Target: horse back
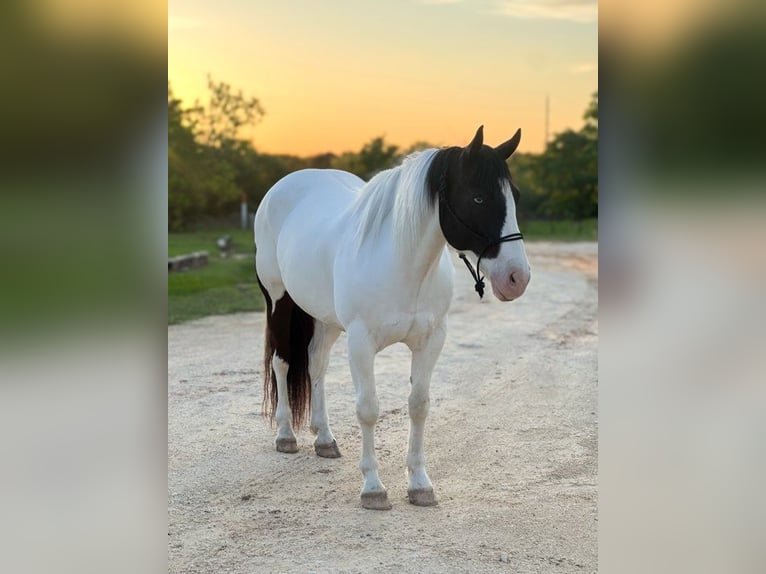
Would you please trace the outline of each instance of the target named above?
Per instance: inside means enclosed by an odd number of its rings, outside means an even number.
[[[298,306],[317,319],[330,323],[336,322],[333,300],[333,264],[339,243],[349,227],[343,224],[349,206],[353,203],[357,191],[365,182],[352,174],[337,170],[306,169],[289,174],[274,185],[262,200],[255,217],[255,237],[257,248],[257,268],[259,277],[267,287],[271,284],[281,286],[287,291]]]
[[[355,192],[364,184],[363,180],[349,173],[338,170],[304,169],[290,174],[279,180],[267,193],[259,206],[256,216],[256,234],[269,230],[273,234],[278,234],[285,223],[298,209],[311,209],[313,214],[306,223],[319,219],[336,216],[341,209],[353,200]]]

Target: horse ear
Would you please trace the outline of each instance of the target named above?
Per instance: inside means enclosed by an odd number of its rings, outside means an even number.
[[[520,142],[521,134],[521,129],[518,129],[512,138],[496,147],[495,150],[503,159],[507,160],[516,150]]]
[[[469,158],[475,157],[478,152],[481,148],[483,144],[483,124],[478,129],[473,139],[466,148],[467,154]]]

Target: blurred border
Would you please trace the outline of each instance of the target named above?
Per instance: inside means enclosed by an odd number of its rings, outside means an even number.
[[[604,572],[762,572],[766,562],[761,525],[766,503],[761,486],[766,480],[765,434],[766,368],[763,352],[766,332],[766,276],[765,233],[766,141],[762,135],[766,119],[766,75],[762,74],[766,47],[766,12],[763,3],[713,1],[601,3],[600,28],[600,190],[600,314],[602,323],[600,357],[600,570]]]
[[[0,530],[3,541],[0,564],[2,572],[148,572],[166,570],[166,197],[167,151],[166,126],[167,38],[166,5],[144,0],[129,2],[82,0],[13,0],[0,7],[0,126],[0,393],[0,454],[3,459]]]
[[[0,422],[3,471],[0,571],[130,572],[166,570],[166,109],[166,6],[144,1],[38,0],[5,2],[0,10],[0,67],[5,86],[0,92],[0,246],[3,264],[0,279]],[[714,1],[601,3],[600,261],[602,341],[600,372],[600,564],[603,572],[761,572],[765,561],[761,524],[766,508],[761,486],[766,482],[764,358],[764,190],[766,186],[764,125],[766,30],[763,3]]]

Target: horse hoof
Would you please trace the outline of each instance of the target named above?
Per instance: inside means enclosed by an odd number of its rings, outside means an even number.
[[[366,509],[379,510],[390,510],[392,506],[388,499],[386,491],[374,491],[376,492],[362,493],[361,497],[362,507]]]
[[[421,488],[419,489],[408,490],[408,499],[411,504],[418,506],[434,506],[438,504],[433,489],[427,489]]]
[[[276,449],[278,452],[289,453],[297,453],[298,449],[297,442],[295,438],[276,438]]]
[[[327,458],[338,458],[342,456],[335,440],[334,440],[329,444],[324,444],[324,445],[315,443],[314,446],[316,455],[320,457]]]

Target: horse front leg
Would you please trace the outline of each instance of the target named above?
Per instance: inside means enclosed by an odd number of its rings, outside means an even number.
[[[431,506],[437,504],[432,484],[425,467],[424,440],[424,428],[430,405],[429,389],[433,369],[442,349],[447,331],[443,322],[436,326],[428,337],[418,345],[412,347],[411,390],[408,401],[410,421],[409,443],[407,459],[408,479],[408,499],[410,503],[420,506]]]
[[[379,415],[379,405],[376,393],[373,367],[376,348],[369,330],[362,323],[353,323],[348,330],[348,339],[350,370],[356,393],[356,412],[362,434],[362,452],[360,467],[364,480],[361,492],[361,502],[364,509],[387,510],[391,508],[385,488],[378,475],[378,465],[374,448],[374,431]]]

